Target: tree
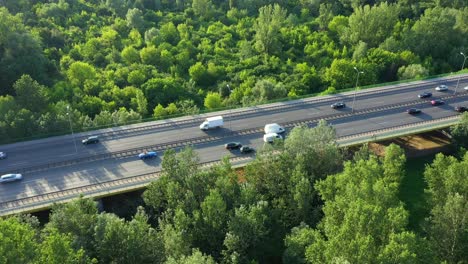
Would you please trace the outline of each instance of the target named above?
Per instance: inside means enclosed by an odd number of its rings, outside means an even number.
[[[367,5],[355,8],[353,13],[349,18],[349,27],[343,37],[344,42],[345,41],[356,45],[360,41],[367,43],[371,47],[376,47],[391,35],[394,26],[397,22],[399,13],[398,6],[394,4],[388,4],[384,2],[374,6]]]
[[[16,101],[20,106],[25,108],[33,112],[38,113],[45,111],[48,103],[48,99],[46,93],[46,87],[41,85],[34,80],[28,75],[23,75],[19,80],[15,82],[14,87],[16,95]]]
[[[84,84],[86,80],[94,80],[96,77],[96,72],[95,68],[91,65],[85,62],[78,61],[71,64],[67,72],[67,76],[69,80],[72,84],[76,86],[83,87]]]
[[[58,204],[53,207],[49,222],[46,226],[46,228],[52,228],[63,234],[71,234],[73,241],[72,245],[75,250],[83,248],[88,255],[93,256],[95,251],[94,250],[93,239],[92,239],[97,217],[97,210],[96,203],[90,199],[80,197],[80,198],[66,204]]]
[[[178,259],[170,258],[164,263],[166,264],[214,264],[216,263],[211,256],[207,255],[205,255],[198,250],[194,249],[191,255],[189,256],[184,256]]]
[[[159,60],[160,58],[160,54],[158,50],[153,46],[149,46],[142,49],[141,48],[140,55],[142,63],[150,65],[158,65]]]
[[[126,16],[127,24],[128,26],[136,29],[140,31],[142,31],[144,27],[145,22],[143,18],[143,14],[141,10],[137,8],[131,8],[133,9],[128,9]]]
[[[451,133],[453,143],[458,147],[468,148],[468,113],[464,113],[461,117],[460,121],[456,125],[452,126],[450,130],[450,135]]]
[[[37,263],[46,263],[55,264],[74,263],[78,264],[88,263],[92,263],[90,259],[86,256],[84,250],[80,249],[76,251],[72,248],[72,236],[68,234],[63,234],[59,232],[55,228],[51,228],[43,233],[43,240],[39,247],[38,252],[38,258]]]
[[[429,71],[423,66],[419,64],[411,64],[407,66],[403,66],[398,69],[398,75],[400,80],[413,79],[419,78],[426,77],[429,75]]]
[[[259,52],[267,54],[272,54],[279,50],[280,43],[279,41],[280,33],[280,29],[286,18],[287,11],[284,9],[278,4],[261,7],[259,10],[259,15],[254,25],[255,35],[255,46]]]
[[[208,109],[216,109],[222,107],[222,101],[221,96],[219,93],[213,92],[209,92],[206,96],[204,102],[204,106]]]
[[[127,46],[129,47],[126,47],[122,50],[121,55],[122,59],[128,64],[138,63],[140,60],[140,56],[137,50],[132,46]]]
[[[141,90],[137,90],[136,95],[136,97],[137,109],[136,109],[139,114],[144,117],[148,113],[147,106],[148,108],[148,103],[146,98]]]
[[[380,160],[372,154],[367,160],[358,159],[354,162],[345,162],[344,172],[328,177],[315,185],[325,202],[323,209],[324,216],[318,230],[312,233],[312,244],[306,249],[306,259],[312,263],[322,262],[383,263],[414,263],[417,258],[416,236],[406,229],[408,215],[398,197],[398,189],[404,170],[405,157],[402,149],[395,145],[390,145],[386,150],[386,157]]]
[[[426,190],[429,205],[432,207],[431,212],[431,216],[426,220],[429,242],[438,262],[459,263],[467,259],[468,241],[468,173],[468,152],[466,152],[462,160],[458,160],[454,157],[438,154],[431,165],[425,167],[424,176],[428,186]]]
[[[209,18],[211,13],[212,13],[213,4],[212,4],[211,0],[193,0],[192,5],[194,12],[197,16],[201,16],[203,18]]]
[[[20,223],[16,217],[12,217],[5,219],[0,219],[0,263],[29,263],[36,257],[37,241],[35,240],[36,232],[30,225]]]

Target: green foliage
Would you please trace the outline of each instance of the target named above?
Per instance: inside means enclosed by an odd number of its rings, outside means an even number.
[[[428,236],[431,248],[438,261],[450,263],[460,263],[467,259],[468,241],[467,239],[468,235],[468,203],[468,153],[465,153],[463,159],[459,161],[453,157],[438,154],[432,164],[426,167],[424,174],[428,187],[426,191],[428,195],[428,201],[432,208],[431,215],[427,220],[427,226]]]
[[[468,113],[463,113],[463,114],[460,119],[459,123],[451,127],[450,131],[451,137],[452,135],[452,140],[456,147],[462,147],[466,149],[468,148]]]
[[[317,184],[317,188],[325,201],[324,212],[324,217],[318,231],[311,234],[309,239],[311,243],[306,249],[306,258],[310,263],[339,261],[360,262],[370,263],[375,261],[385,263],[414,263],[417,258],[416,238],[414,234],[405,230],[408,215],[397,197],[399,183],[404,172],[403,168],[405,160],[403,150],[395,145],[390,145],[386,150],[385,158],[380,160],[376,157],[371,155],[368,159],[359,159],[355,162],[346,162],[342,173],[329,177]]]
[[[259,10],[259,15],[254,26],[255,33],[255,45],[259,53],[271,54],[280,51],[279,31],[286,18],[287,11],[277,4],[261,7]]]
[[[421,78],[426,77],[429,75],[429,71],[423,66],[419,64],[411,64],[407,66],[403,66],[398,69],[398,75],[400,80],[411,79]]]
[[[36,255],[37,244],[35,242],[35,238],[36,234],[34,229],[29,225],[20,223],[17,218],[12,217],[4,220],[0,218],[0,262],[5,263],[29,263]]]
[[[204,102],[204,106],[208,109],[216,109],[222,107],[222,101],[221,97],[219,93],[211,92],[209,92],[206,96]]]

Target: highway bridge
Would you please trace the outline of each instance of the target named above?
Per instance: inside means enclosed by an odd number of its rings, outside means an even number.
[[[55,202],[75,198],[81,193],[90,196],[98,197],[141,188],[159,176],[161,158],[144,161],[138,159],[137,154],[147,150],[157,150],[161,157],[165,149],[183,147],[192,144],[200,156],[202,164],[209,165],[227,155],[231,156],[233,163],[247,162],[252,157],[226,151],[222,144],[231,141],[238,141],[245,145],[251,145],[258,148],[262,146],[263,126],[268,123],[279,123],[289,129],[301,123],[313,127],[319,119],[325,119],[335,127],[342,142],[351,142],[360,135],[367,135],[363,141],[375,139],[375,134],[401,129],[400,135],[418,130],[437,127],[437,125],[447,126],[456,122],[458,113],[453,110],[456,105],[468,105],[468,92],[462,88],[468,85],[468,74],[392,85],[357,91],[354,111],[351,108],[354,92],[277,103],[206,114],[118,127],[96,131],[55,137],[0,146],[0,150],[8,153],[8,159],[0,160],[0,174],[17,172],[23,174],[23,181],[4,184],[0,184],[0,215],[43,209]],[[224,115],[225,123],[221,129],[204,132],[197,127],[206,116]],[[82,145],[81,140],[89,135],[99,135],[101,143],[92,145]],[[347,107],[339,110],[331,109],[330,105],[338,101],[346,102]],[[406,110],[412,107],[420,108],[423,112],[418,115],[407,115]],[[447,103],[440,106],[431,106],[430,102],[432,98],[442,99]],[[427,99],[419,99],[417,95],[426,91],[432,92],[434,97]],[[436,92],[434,88],[441,84],[449,85],[449,90],[444,92]],[[460,77],[458,93],[453,92]]]

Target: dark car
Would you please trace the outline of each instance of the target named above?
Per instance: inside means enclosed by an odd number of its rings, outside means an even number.
[[[255,149],[249,146],[244,146],[240,148],[240,152],[246,154],[246,153],[250,153],[255,151]]]
[[[425,92],[420,94],[417,96],[420,98],[428,98],[432,96],[432,93],[428,92]]]
[[[416,108],[411,108],[407,110],[407,113],[410,114],[417,114],[421,113],[421,110]]]
[[[87,138],[82,140],[82,143],[85,145],[90,144],[94,144],[99,142],[99,140],[98,136],[90,136]]]
[[[443,105],[445,102],[443,100],[437,99],[436,100],[432,100],[431,103],[433,106]]]
[[[238,149],[242,147],[242,144],[238,142],[230,142],[224,145],[225,149],[231,150],[234,149]]]
[[[337,103],[333,103],[331,106],[331,108],[336,109],[338,109],[346,107],[346,104],[343,102],[335,102]]]
[[[144,152],[139,154],[138,157],[141,159],[146,159],[153,158],[157,157],[157,153],[153,151],[146,151]]]
[[[455,111],[463,113],[463,112],[467,112],[468,111],[468,107],[462,106],[457,106],[456,108],[455,106]]]

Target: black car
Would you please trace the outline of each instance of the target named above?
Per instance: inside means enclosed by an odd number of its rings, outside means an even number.
[[[86,145],[89,144],[94,144],[99,142],[99,138],[96,136],[91,136],[87,138],[82,140],[82,144]]]
[[[336,109],[342,108],[346,107],[346,104],[343,102],[337,102],[333,104],[332,103],[331,108]]]
[[[424,92],[424,93],[418,95],[419,98],[428,98],[432,96],[432,93],[428,92]]]
[[[407,113],[410,114],[417,114],[421,113],[421,110],[416,108],[411,108],[407,110]]]
[[[238,149],[242,147],[242,144],[238,142],[230,142],[224,145],[225,149],[231,150],[234,149]]]
[[[437,99],[436,100],[432,100],[431,103],[433,106],[443,105],[445,102],[443,100]]]
[[[455,106],[455,111],[463,113],[463,112],[467,112],[468,111],[468,107],[462,106],[457,106],[456,108]]]
[[[240,148],[240,152],[245,154],[248,153],[254,152],[256,150],[253,148],[248,146],[244,146]]]

